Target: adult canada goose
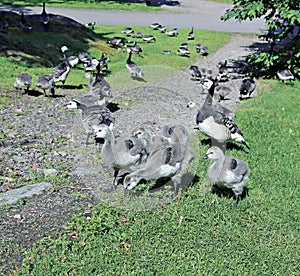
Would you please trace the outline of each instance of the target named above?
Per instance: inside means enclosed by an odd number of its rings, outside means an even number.
[[[148,43],[152,41],[156,41],[156,38],[152,35],[144,35],[143,38],[144,41],[148,42]]]
[[[198,112],[196,119],[196,123],[200,131],[204,134],[211,138],[213,145],[219,145],[225,152],[226,146],[226,141],[233,140],[239,142],[245,145],[249,150],[249,147],[245,141],[241,129],[236,125],[232,119],[225,114],[217,110],[213,105],[213,100],[214,92],[216,85],[216,80],[205,79],[205,83],[208,90],[207,96],[204,103]]]
[[[193,153],[191,149],[183,145],[177,144],[169,144],[163,143],[157,145],[155,149],[153,149],[146,160],[146,162],[142,164],[133,172],[125,176],[123,183],[125,189],[130,190],[137,186],[140,181],[143,180],[149,181],[150,180],[157,180],[157,179],[170,177],[174,184],[175,195],[177,195],[177,185],[180,184],[181,178],[187,166],[193,158]]]
[[[144,147],[141,141],[133,137],[126,139],[122,137],[116,138],[112,129],[105,125],[94,125],[93,127],[95,138],[104,138],[104,143],[101,152],[102,158],[105,164],[110,167],[114,169],[114,174],[113,185],[117,184],[116,179],[120,170],[123,169],[129,171],[131,171],[139,165],[145,153]]]
[[[86,23],[85,25],[88,29],[93,30],[94,30],[95,26],[97,23],[98,22],[94,21],[92,22]]]
[[[106,70],[107,72],[108,68],[108,62],[109,58],[107,56],[105,52],[103,52],[100,58],[99,62],[100,66],[100,70]]]
[[[118,37],[114,37],[112,38],[107,40],[107,44],[109,44],[113,47],[116,48],[122,46],[120,45],[125,46],[125,42],[123,38]]]
[[[82,124],[87,135],[85,143],[87,145],[90,137],[94,132],[94,126],[97,125],[103,124],[108,127],[112,127],[115,121],[114,117],[112,117],[111,113],[107,107],[96,104],[97,105],[87,105],[76,100],[73,100],[63,106],[67,109],[77,109],[81,110],[81,118]]]
[[[100,64],[98,64],[97,67],[97,74],[95,80],[90,86],[90,94],[96,95],[100,96],[101,100],[101,104],[106,105],[107,105],[110,98],[112,98],[112,93],[110,84],[103,78],[100,72]]]
[[[143,50],[141,46],[136,43],[138,42],[134,42],[133,46],[131,48],[132,51],[138,54],[142,53],[143,51]]]
[[[94,74],[95,71],[97,71],[97,66],[99,65],[99,61],[95,58],[92,58],[89,63],[84,63],[86,73],[87,72],[92,72]]]
[[[199,53],[200,53],[202,47],[203,46],[199,43],[195,45],[196,52]]]
[[[194,40],[195,36],[194,38],[194,28],[192,27],[191,31],[188,33],[187,38],[189,40]]]
[[[132,32],[131,37],[139,38],[143,38],[143,36],[144,36],[142,32],[136,32],[138,33],[133,33]]]
[[[162,54],[166,55],[171,54],[172,51],[170,50],[162,50]]]
[[[14,86],[17,90],[21,90],[24,89],[24,93],[28,93],[30,87],[32,83],[32,76],[25,72],[21,72],[16,78],[15,83],[14,81]]]
[[[240,99],[249,98],[251,97],[251,95],[256,88],[256,83],[253,77],[252,76],[249,78],[243,79],[240,86],[239,90],[240,94]]]
[[[167,30],[166,33],[167,35],[172,37],[173,36],[178,36],[178,29],[176,28],[171,29],[173,30]]]
[[[159,29],[161,26],[161,24],[156,22],[157,23],[153,23],[150,25],[150,29],[151,28],[155,30]]]
[[[181,56],[184,56],[189,57],[190,53],[188,49],[188,48],[180,46],[178,50],[177,49],[177,54]]]
[[[21,14],[20,22],[21,28],[22,26],[23,31],[28,32],[28,31],[32,31],[32,27],[28,21],[27,21],[23,12]]]
[[[80,61],[81,62],[85,65],[86,64],[90,64],[93,58],[86,52],[80,52],[78,57]]]
[[[42,23],[46,28],[49,26],[49,16],[47,12],[46,13],[45,2],[43,2],[43,7],[41,15],[40,14]]]
[[[50,77],[52,76],[46,75],[40,75],[38,78],[37,83],[36,81],[36,86],[42,89],[44,93],[45,96],[47,96],[47,94],[46,90],[53,95],[55,94],[55,89],[53,83],[53,78]]]
[[[208,47],[204,46],[205,47],[202,46],[200,50],[200,54],[203,56],[207,56],[208,54]]]
[[[188,45],[189,46],[187,42],[185,42],[180,45],[181,48],[185,48],[188,49]]]
[[[134,30],[130,27],[128,27],[124,29],[121,31],[121,33],[127,35],[125,36],[130,36],[133,32],[134,34]]]
[[[63,53],[64,60],[56,66],[54,68],[52,72],[51,77],[53,79],[53,83],[62,82],[63,87],[70,72],[71,68],[78,64],[79,60],[79,58],[75,56],[66,57],[66,56],[65,52],[69,49],[65,46],[62,46],[61,49],[62,55]]]
[[[132,51],[130,49],[129,54],[129,55],[125,65],[130,74],[132,78],[137,77],[143,79],[144,75],[140,68],[136,63],[131,60],[132,55]]]
[[[294,80],[294,76],[290,70],[288,69],[284,69],[282,70],[278,70],[277,73],[278,78],[283,82],[288,81]]]
[[[202,75],[200,71],[198,66],[194,65],[191,65],[189,68],[189,72],[191,76],[192,80],[200,80],[202,77]]]
[[[220,148],[213,146],[206,153],[204,158],[207,159],[213,160],[213,162],[210,166],[208,170],[208,176],[211,184],[223,188],[225,187],[230,189],[234,192],[235,196],[235,202],[233,205],[234,209],[238,205],[239,198],[243,191],[250,174],[250,171],[247,163],[242,160],[229,156],[224,155],[223,151]]]
[[[162,33],[166,32],[166,27],[165,26],[161,26],[157,29]]]

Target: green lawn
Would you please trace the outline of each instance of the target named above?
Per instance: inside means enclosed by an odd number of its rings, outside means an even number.
[[[249,154],[235,149],[229,150],[228,154],[244,159],[250,165],[251,175],[248,184],[248,196],[239,203],[237,209],[231,209],[233,199],[221,198],[211,193],[207,184],[206,173],[209,163],[202,158],[208,147],[204,145],[199,157],[200,165],[198,170],[199,182],[194,184],[182,197],[170,204],[154,210],[142,211],[130,211],[114,208],[102,202],[95,208],[90,219],[77,214],[59,238],[46,238],[40,242],[39,246],[28,251],[23,267],[12,275],[299,275],[299,171],[300,112],[298,112],[300,83],[296,82],[292,85],[267,82],[272,88],[260,91],[261,95],[244,103],[237,113],[237,121],[244,131],[245,136],[251,147]]]

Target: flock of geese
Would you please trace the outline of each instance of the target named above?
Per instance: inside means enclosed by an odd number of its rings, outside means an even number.
[[[60,49],[64,60],[54,67],[51,74],[39,76],[36,86],[42,88],[46,96],[48,90],[53,96],[55,92],[55,83],[60,82],[64,85],[70,70],[80,62],[84,63],[89,92],[79,99],[74,99],[63,106],[67,109],[77,109],[81,111],[81,119],[86,135],[85,143],[88,144],[91,137],[103,140],[101,155],[104,163],[114,171],[112,186],[115,187],[121,180],[125,189],[132,190],[142,181],[150,181],[165,178],[170,178],[174,184],[174,194],[177,195],[178,187],[189,164],[195,158],[192,148],[188,145],[189,133],[184,125],[167,125],[161,126],[161,130],[158,134],[150,127],[143,125],[132,131],[131,135],[124,137],[115,135],[115,119],[112,112],[109,108],[110,101],[113,97],[110,85],[103,77],[102,71],[108,69],[108,58],[104,52],[99,60],[84,52],[76,56],[67,56],[68,47],[64,46]],[[212,185],[231,189],[236,197],[233,207],[236,207],[250,174],[248,163],[234,157],[225,155],[227,141],[233,141],[239,143],[250,149],[246,142],[242,131],[234,121],[234,112],[220,105],[214,98],[217,93],[219,100],[226,98],[226,89],[218,90],[219,83],[228,81],[227,66],[227,60],[218,64],[219,73],[215,78],[210,70],[200,69],[195,65],[190,66],[189,71],[192,79],[197,81],[203,86],[207,93],[205,101],[195,116],[196,129],[211,139],[211,146],[203,158],[213,160],[208,170],[208,177]],[[143,50],[135,41],[134,46],[127,48],[128,56],[125,65],[132,78],[145,78],[142,70],[132,59],[132,53],[140,54]],[[254,78],[250,76],[242,81],[240,87],[240,98],[250,97],[256,86]],[[27,93],[32,83],[32,76],[22,71],[17,77],[13,87],[17,89],[24,89]],[[140,37],[146,42],[156,41],[155,37],[133,32],[133,28],[126,28],[121,32],[127,36]],[[178,36],[178,29],[166,30],[165,26],[154,22],[150,27],[154,29],[165,33],[169,36]],[[120,47],[125,41],[121,38],[115,37],[106,41],[114,47]],[[189,55],[188,43],[183,43],[178,50],[178,55]],[[197,44],[195,50],[203,55],[208,55],[208,49]],[[21,18],[22,29],[31,30],[22,13]],[[44,4],[42,15],[44,24],[48,24]],[[193,27],[187,36],[187,40],[194,40]],[[117,179],[121,169],[127,173],[123,178]],[[90,23],[91,27],[94,27],[95,23]]]

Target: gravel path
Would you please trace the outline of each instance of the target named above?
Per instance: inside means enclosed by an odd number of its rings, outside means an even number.
[[[46,173],[45,169],[54,169],[55,177],[66,174],[69,180],[55,188],[55,186],[38,195],[13,205],[9,208],[0,208],[0,246],[6,250],[0,255],[1,265],[4,270],[11,269],[20,263],[26,249],[44,236],[53,235],[65,225],[74,213],[90,214],[90,208],[102,200],[107,200],[112,204],[120,207],[126,204],[126,208],[139,208],[138,204],[146,205],[145,201],[138,202],[131,206],[121,186],[113,192],[106,193],[107,185],[112,179],[112,171],[102,166],[99,150],[94,144],[84,145],[85,135],[80,124],[79,113],[69,112],[63,109],[63,104],[75,96],[79,96],[77,91],[68,91],[64,97],[48,98],[41,96],[37,97],[25,95],[20,97],[15,97],[15,91],[8,91],[12,102],[0,111],[1,119],[1,134],[3,138],[0,142],[0,170],[1,178],[0,191],[3,192],[17,188],[16,184],[20,181],[32,181],[32,173],[38,169],[36,181],[38,183],[38,175]],[[199,84],[191,80],[188,71],[183,72],[177,71],[163,81],[150,83],[140,84],[136,87],[114,91],[114,95],[118,102],[123,104],[114,114],[116,118],[116,129],[119,134],[126,134],[130,132],[136,127],[147,121],[154,129],[158,129],[164,124],[184,124],[192,134],[198,107],[203,103],[205,96]],[[244,60],[247,55],[258,46],[257,38],[253,36],[234,35],[229,43],[216,53],[200,60],[197,64],[201,68],[211,69],[216,73],[218,62],[228,59],[230,65],[234,65],[234,61]],[[229,80],[225,85],[232,89],[231,99],[223,103],[234,110],[238,105],[238,89],[240,78]],[[196,107],[187,109],[187,104],[192,101],[196,103]],[[147,202],[153,206],[155,197]],[[191,141],[193,147],[200,146]]]

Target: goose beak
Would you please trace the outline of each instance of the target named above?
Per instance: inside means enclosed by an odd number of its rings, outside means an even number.
[[[204,156],[205,161],[207,158],[208,160],[208,155],[206,153]]]

